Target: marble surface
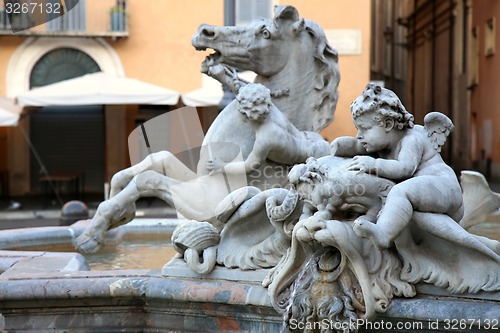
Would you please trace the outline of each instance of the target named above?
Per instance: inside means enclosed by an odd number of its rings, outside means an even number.
[[[73,331],[89,332],[277,332],[282,330],[282,318],[271,306],[266,290],[258,281],[264,272],[249,272],[231,280],[217,277],[205,278],[182,275],[190,269],[179,261],[169,266],[170,276],[165,276],[164,272],[143,270],[109,271],[54,271],[55,267],[47,266],[40,268],[36,259],[32,270],[17,271],[15,275],[5,273],[0,275],[0,329],[7,331],[38,332],[42,331],[61,332]],[[412,299],[395,298],[386,313],[376,318],[374,322],[412,323],[419,322],[426,325],[437,320],[442,324],[451,318],[468,318],[479,323],[487,319],[497,318],[500,311],[500,301],[480,300],[477,294],[475,299],[454,296],[442,289],[439,296],[429,296],[424,293]],[[477,325],[473,326],[467,332],[480,332]],[[395,332],[411,332],[411,330],[391,330]],[[443,331],[457,332],[441,327]],[[370,331],[360,327],[360,332]]]

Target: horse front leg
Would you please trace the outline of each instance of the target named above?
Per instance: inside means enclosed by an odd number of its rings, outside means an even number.
[[[197,177],[196,173],[183,164],[175,155],[167,151],[160,151],[149,155],[142,161],[130,167],[117,172],[111,179],[111,184],[110,197],[112,198],[122,191],[130,182],[134,177],[146,171],[150,170],[155,171],[171,178],[182,181],[188,181]]]
[[[141,195],[140,191],[138,190],[134,181],[130,181],[117,195],[99,204],[98,208],[90,224],[76,240],[75,245],[76,249],[85,253],[95,253],[100,249],[105,239],[106,233],[108,230],[130,222],[135,216],[136,207],[135,203]]]
[[[157,197],[172,205],[173,201],[168,189],[169,185],[175,184],[179,182],[154,171],[148,170],[134,177],[123,189],[110,199],[105,201],[100,204],[90,224],[79,237],[75,240],[75,247],[79,250],[86,253],[94,253],[100,249],[105,239],[107,231],[130,222],[135,216],[136,207],[135,202],[141,197]]]

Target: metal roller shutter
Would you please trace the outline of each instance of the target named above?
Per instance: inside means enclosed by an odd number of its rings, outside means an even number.
[[[75,106],[70,107],[44,107],[37,113],[31,116],[31,139],[33,147],[31,154],[31,184],[32,192],[41,192],[42,188],[39,178],[44,175],[44,167],[49,174],[60,173],[82,173],[84,182],[83,187],[85,192],[101,192],[103,187],[105,162],[104,161],[105,134],[104,129],[104,112],[102,106]],[[41,165],[34,154],[33,149],[38,154],[43,165]]]

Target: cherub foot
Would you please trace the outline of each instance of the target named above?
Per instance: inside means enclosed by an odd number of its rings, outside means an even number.
[[[374,244],[376,246],[381,249],[386,249],[391,245],[391,241],[387,234],[383,232],[380,227],[376,224],[364,218],[360,217],[354,221],[353,229],[356,234],[361,237],[370,239]]]

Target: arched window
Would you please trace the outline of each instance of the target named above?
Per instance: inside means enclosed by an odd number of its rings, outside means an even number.
[[[86,54],[76,49],[70,48],[60,48],[51,51],[46,54],[36,63],[31,72],[30,79],[30,89],[43,86],[65,80],[100,71],[100,69],[96,61]]]

